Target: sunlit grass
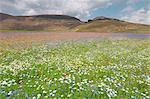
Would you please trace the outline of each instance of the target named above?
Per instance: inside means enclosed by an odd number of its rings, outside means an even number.
[[[5,50],[1,46],[0,65],[0,98],[36,98],[40,99],[47,98],[81,98],[94,98],[98,99],[103,98],[134,99],[140,99],[144,98],[149,99],[150,97],[150,87],[150,66],[149,68],[150,60],[150,44],[149,40],[135,39],[121,39],[119,40],[94,40],[72,41],[62,42],[61,44],[54,42],[46,42],[41,44],[29,46],[21,48],[10,48],[6,47]]]

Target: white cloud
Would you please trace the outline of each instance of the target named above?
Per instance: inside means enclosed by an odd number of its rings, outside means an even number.
[[[25,11],[26,16],[27,15],[29,15],[34,14],[35,16],[36,12],[34,9],[29,9],[31,10]]]
[[[123,13],[130,12],[134,11],[134,8],[132,6],[128,6],[121,11]]]
[[[145,0],[145,4],[147,1],[147,6],[142,6],[144,7],[138,8],[138,9],[133,6],[136,6],[136,3],[144,2],[140,0],[128,0],[127,5],[121,12],[121,19],[131,22],[145,24],[149,24],[150,26],[150,1],[146,0]]]
[[[113,0],[11,0],[13,1],[9,0],[3,1],[5,0],[0,0],[0,2],[3,2],[0,5],[3,7],[7,6],[9,8],[16,9],[14,10],[23,11],[21,12],[25,15],[43,14],[65,14],[75,16],[83,19],[89,16],[90,16],[91,12],[96,9],[103,7],[109,6],[113,3],[110,2]]]
[[[150,26],[150,10],[147,10],[143,8],[141,8],[141,9],[133,11],[134,12],[129,12],[131,13],[127,15],[122,17],[123,20],[126,20],[130,22],[140,23],[145,24],[149,24]]]

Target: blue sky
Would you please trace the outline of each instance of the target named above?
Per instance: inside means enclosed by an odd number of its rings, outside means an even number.
[[[62,14],[74,16],[79,18],[82,20],[86,20],[94,18],[98,16],[103,16],[117,18],[128,21],[137,23],[150,24],[150,0],[0,0],[0,12],[15,15],[30,15],[49,14]]]

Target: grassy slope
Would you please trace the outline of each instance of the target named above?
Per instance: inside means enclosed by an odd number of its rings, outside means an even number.
[[[22,21],[18,21],[18,22],[15,20],[5,20],[0,23],[1,24],[1,28],[0,30],[5,32],[6,31],[12,30],[13,31],[68,31],[69,29],[74,27],[75,26],[79,25],[80,23],[79,21],[67,20],[45,20],[37,19],[35,20],[28,20],[24,21],[24,19],[22,23]]]
[[[62,15],[46,15],[30,16],[13,16],[5,14],[1,14],[0,12],[0,31],[3,32],[12,31],[10,30],[15,31],[67,31],[76,26],[80,25],[82,22],[78,19],[70,16]]]
[[[61,25],[61,26],[56,24],[56,25],[43,27],[41,30],[40,28],[38,29],[34,28],[28,29],[0,29],[0,32],[31,32],[29,31],[36,32],[43,32],[41,31],[48,32],[100,32],[109,33],[113,32],[115,33],[120,32],[137,33],[148,33],[149,35],[150,31],[150,25],[135,24],[121,21],[117,22],[119,21],[95,21],[87,23],[83,24],[82,22],[82,25],[77,25],[79,23],[76,23],[76,25],[78,26],[73,27],[67,26],[63,26],[62,24],[68,24],[66,23],[62,23]],[[50,24],[54,23],[52,22],[53,23],[48,23]]]
[[[123,32],[138,33],[150,33],[150,25],[135,24],[127,22],[122,21],[106,20],[101,21],[103,20],[98,20],[96,21],[88,22],[88,23],[81,25],[80,25],[74,29],[76,30],[74,31],[80,32],[84,32],[82,31],[87,32]]]

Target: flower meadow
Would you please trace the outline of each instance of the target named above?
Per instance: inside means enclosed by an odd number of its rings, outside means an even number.
[[[40,44],[30,44],[33,46],[23,47],[1,47],[0,50],[0,99],[63,99],[67,99],[65,98],[74,99],[150,99],[150,41],[147,39],[133,39],[128,38],[124,39],[120,39],[88,40],[56,42],[46,41]],[[2,42],[0,45],[2,46]]]

